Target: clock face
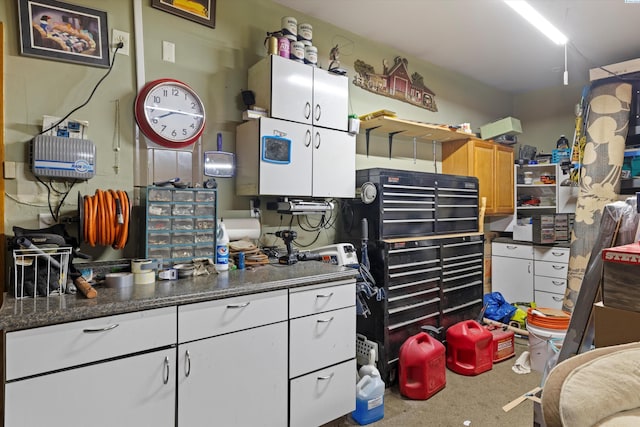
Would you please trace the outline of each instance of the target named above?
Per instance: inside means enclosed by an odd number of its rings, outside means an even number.
[[[204,105],[196,93],[187,85],[179,81],[171,79],[161,79],[150,82],[141,90],[136,99],[135,112],[136,120],[141,130],[151,141],[168,148],[181,148],[192,144],[201,136],[205,126],[205,116]]]

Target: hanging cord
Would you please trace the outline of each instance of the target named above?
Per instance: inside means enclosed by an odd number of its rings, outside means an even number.
[[[115,249],[123,249],[128,239],[130,215],[130,205],[128,195],[123,190],[96,190],[95,196],[84,196],[84,221],[83,240],[93,246],[97,245],[107,246],[111,246]]]

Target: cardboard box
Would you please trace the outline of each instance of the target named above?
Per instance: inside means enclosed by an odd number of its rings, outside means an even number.
[[[481,138],[485,140],[493,138],[497,136],[504,135],[514,135],[522,133],[522,129],[521,125],[520,120],[512,117],[507,117],[497,121],[481,126],[480,129]]]
[[[630,244],[604,249],[602,253],[603,265],[603,303],[609,307],[640,312],[640,244],[638,242]]]
[[[595,331],[594,343],[597,348],[640,341],[640,329],[638,326],[640,323],[640,313],[606,306],[601,302],[594,303],[594,333]]]

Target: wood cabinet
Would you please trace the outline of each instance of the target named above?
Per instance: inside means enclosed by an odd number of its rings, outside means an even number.
[[[4,425],[13,427],[49,425],[84,426],[149,425],[170,427],[175,425],[175,339],[176,335],[175,308],[159,309],[7,333],[6,338],[6,376],[4,410]]]
[[[486,215],[503,215],[514,214],[514,156],[512,148],[489,141],[471,138],[461,140],[442,142],[442,171],[447,174],[476,176],[479,181],[480,197],[486,197]]]
[[[178,312],[178,355],[177,374],[178,378],[177,425],[182,426],[208,425],[213,420],[219,425],[255,425],[284,426],[287,422],[287,362],[288,356],[287,333],[287,291],[284,290],[180,306]]]

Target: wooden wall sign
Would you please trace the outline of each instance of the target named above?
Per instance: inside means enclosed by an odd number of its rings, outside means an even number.
[[[424,83],[423,76],[416,72],[410,74],[408,67],[408,59],[397,56],[394,60],[394,64],[390,66],[387,60],[383,60],[383,68],[382,73],[377,73],[373,67],[361,60],[356,60],[354,64],[354,68],[357,73],[353,81],[355,85],[373,93],[400,100],[434,112],[438,111],[435,99],[435,95]]]

